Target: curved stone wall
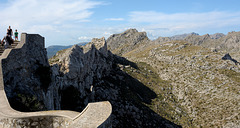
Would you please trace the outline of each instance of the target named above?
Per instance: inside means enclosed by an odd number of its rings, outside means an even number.
[[[24,32],[21,36],[21,42],[14,48],[16,49],[6,49],[0,57],[0,113],[0,128],[16,128],[20,127],[29,128],[35,127],[42,128],[75,128],[79,127],[84,128],[97,128],[95,127],[103,128],[107,128],[112,127],[110,115],[111,115],[112,109],[110,102],[107,101],[103,102],[89,103],[85,109],[80,113],[72,111],[63,111],[59,110],[59,111],[54,110],[54,111],[31,112],[20,112],[13,109],[11,107],[9,103],[4,90],[4,86],[2,68],[2,60],[7,58],[12,55],[11,53],[17,52],[17,50],[22,48],[26,42],[27,38],[26,40],[27,35],[31,37],[32,36],[25,33]],[[34,44],[37,45],[43,45],[41,44]]]

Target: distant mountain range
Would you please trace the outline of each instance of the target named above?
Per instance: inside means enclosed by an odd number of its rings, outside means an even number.
[[[48,58],[50,58],[55,55],[58,51],[69,48],[70,48],[74,45],[62,46],[64,45],[54,45],[47,47],[47,54]],[[82,46],[87,44],[89,42],[83,42],[76,44]]]
[[[187,37],[192,35],[199,36],[199,34],[194,32],[190,32],[192,33],[188,33],[177,35],[176,35],[169,37],[159,37],[157,40],[162,42],[164,40],[168,41],[173,40],[183,40]],[[64,49],[70,48],[74,45],[63,46],[65,45],[54,45],[47,47],[47,54],[48,58],[50,58],[54,56],[57,52]],[[223,34],[221,33],[218,33],[210,35],[210,38],[213,39],[218,39],[226,35]],[[89,42],[82,42],[80,43],[76,44],[82,46],[83,46],[87,44]]]
[[[177,35],[170,37],[168,37],[172,40],[183,40],[187,37],[193,35],[199,36],[199,34],[194,32],[190,33],[188,33]],[[222,33],[217,33],[210,35],[210,38],[213,39],[218,39],[224,36],[226,36]]]
[[[172,40],[182,40],[188,36],[193,35],[200,35],[198,33],[192,32],[193,33],[188,33],[177,35],[175,35],[169,38]]]

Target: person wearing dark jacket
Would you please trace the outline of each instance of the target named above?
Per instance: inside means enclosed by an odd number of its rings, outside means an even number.
[[[9,44],[10,41],[11,43],[11,39],[8,34],[3,38],[3,39],[1,43],[2,44],[3,44],[5,49],[7,49]]]
[[[7,35],[11,36],[9,37],[12,38],[13,32],[11,28],[11,26],[9,26],[9,28],[7,30]]]

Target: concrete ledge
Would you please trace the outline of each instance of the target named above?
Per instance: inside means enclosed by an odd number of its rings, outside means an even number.
[[[112,111],[112,107],[110,103],[111,102],[105,101],[104,102],[90,103],[88,105],[79,116],[75,119],[74,120],[74,125],[73,123],[72,127],[92,128],[101,127],[112,127],[111,125],[111,121],[110,116]]]

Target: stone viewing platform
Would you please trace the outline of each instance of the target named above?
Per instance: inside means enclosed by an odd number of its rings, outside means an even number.
[[[14,43],[8,46],[9,49],[13,49],[14,48],[18,45],[20,41],[14,41]],[[1,56],[5,49],[4,46],[1,45],[0,48],[0,56]]]
[[[112,108],[110,102],[106,101],[101,102],[89,103],[81,113],[72,111],[64,110],[53,110],[49,111],[31,112],[22,112],[14,110],[10,105],[8,99],[6,95],[4,82],[3,77],[3,69],[8,68],[3,65],[3,60],[5,61],[9,59],[17,53],[21,54],[24,52],[20,51],[24,47],[29,47],[34,45],[43,47],[44,49],[44,38],[39,35],[35,34],[31,34],[23,33],[21,36],[21,41],[16,41],[7,49],[0,48],[0,106],[0,128],[20,128],[18,127],[27,128],[84,128],[112,128],[111,120],[111,116]],[[35,37],[43,42],[43,43],[38,41],[32,41]]]

